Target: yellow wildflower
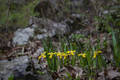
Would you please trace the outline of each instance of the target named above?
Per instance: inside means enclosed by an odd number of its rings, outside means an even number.
[[[59,51],[58,53],[55,54],[59,57],[61,54]]]
[[[73,53],[77,51],[74,50],[70,50],[72,51],[67,51],[67,53],[71,53],[72,52]]]
[[[51,52],[47,54],[52,55],[50,54],[54,55],[56,53]]]
[[[93,59],[94,58],[96,58],[98,54],[102,53],[102,51],[98,50],[100,51],[94,51]]]
[[[50,55],[49,58],[51,59],[53,55]]]
[[[65,53],[69,56],[72,54],[69,53]]]
[[[62,59],[62,55],[58,56],[61,58],[59,59]]]
[[[61,52],[57,52],[56,54],[61,60],[62,56],[62,53]]]
[[[83,52],[82,57],[85,58],[86,56],[85,52],[84,54]]]
[[[62,53],[62,55],[64,58],[65,59],[66,59],[68,55],[66,53]]]
[[[96,58],[97,54],[98,53],[94,52],[93,58]]]
[[[78,56],[82,56],[82,54],[78,54]]]
[[[66,57],[68,56],[64,56],[64,59],[68,58]]]
[[[97,51],[98,54],[103,52],[99,50],[100,51]]]
[[[48,53],[49,55],[50,60],[53,56],[54,55],[56,54],[52,52],[50,53]]]
[[[42,57],[43,56],[39,56],[38,59],[40,60]]]
[[[78,56],[82,56],[84,59],[86,57],[86,53],[81,53],[79,54],[78,55]]]
[[[44,58],[46,58],[46,55],[41,56]]]
[[[72,53],[71,51],[71,55],[74,55],[73,51]]]
[[[43,53],[38,57],[38,59],[45,58],[46,58],[46,55],[45,54],[46,52]]]
[[[77,51],[74,50],[69,51],[65,52],[69,55],[75,55],[73,54]]]
[[[68,53],[70,53],[70,51],[65,52]]]

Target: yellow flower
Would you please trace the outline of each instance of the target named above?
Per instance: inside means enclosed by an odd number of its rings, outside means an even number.
[[[70,51],[65,52],[68,53],[70,53]]]
[[[69,51],[65,52],[69,55],[75,55],[73,54],[77,51],[74,50]]]
[[[74,55],[73,51],[72,53],[71,51],[71,55]]]
[[[59,59],[62,59],[62,55],[58,56],[61,58]]]
[[[61,60],[62,56],[62,53],[61,52],[57,52],[56,54]]]
[[[68,56],[64,56],[64,59],[68,58],[66,57]]]
[[[58,52],[55,54],[59,57],[61,54],[62,53]]]
[[[69,56],[72,54],[69,53],[65,53]]]
[[[96,58],[97,54],[96,51],[93,56],[93,58]]]
[[[43,56],[39,56],[38,59],[40,60],[42,57]]]
[[[103,52],[99,50],[100,51],[97,51],[98,54]]]
[[[54,55],[56,53],[51,52],[47,54],[51,55]]]
[[[86,56],[85,52],[84,54],[83,52],[82,57],[85,58]]]
[[[86,53],[81,53],[79,54],[78,55],[78,56],[82,56],[84,59],[86,57]]]
[[[50,53],[48,53],[49,55],[50,60],[53,56],[53,55],[57,54],[52,52]]]
[[[100,51],[94,51],[93,59],[94,58],[96,58],[98,54],[102,53],[102,51],[98,50]]]
[[[81,52],[79,55],[78,53],[78,56],[82,56]]]
[[[46,58],[46,55],[41,56],[44,58]]]
[[[62,55],[64,58],[65,59],[66,59],[68,55],[66,53],[62,53]]]
[[[49,58],[51,59],[53,55],[50,55]]]
[[[46,57],[45,53],[47,52],[43,52],[38,58],[38,59],[45,58],[46,58]]]
[[[72,51],[67,51],[67,53],[73,53],[77,51],[74,50],[70,50]]]

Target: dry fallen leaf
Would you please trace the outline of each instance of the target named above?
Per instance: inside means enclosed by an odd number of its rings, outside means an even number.
[[[98,80],[103,79],[116,80],[120,80],[120,71],[119,73],[118,71],[111,68],[110,68],[108,69],[107,69],[103,71],[100,73],[99,74]],[[119,78],[119,79],[115,79],[118,78]]]
[[[59,77],[68,77],[68,74],[66,73],[69,73],[73,79],[74,78],[81,77],[83,74],[83,70],[80,68],[76,66],[72,67],[73,66],[66,66],[61,69],[60,70],[58,73],[59,75]]]

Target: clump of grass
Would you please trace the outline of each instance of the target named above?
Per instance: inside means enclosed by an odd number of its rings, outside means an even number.
[[[79,45],[78,48],[76,43],[73,43],[69,41],[68,40],[69,44],[65,43],[66,42],[61,41],[61,52],[59,49],[58,52],[56,48],[55,50],[52,44],[52,42],[49,42],[43,43],[45,48],[45,52],[44,52],[37,58],[40,60],[46,60],[50,71],[53,72],[59,71],[57,70],[65,66],[77,66],[81,67],[85,70],[88,71],[87,75],[92,76],[93,76],[95,70],[100,69],[101,69],[105,66],[102,65],[106,63],[105,62],[102,55],[103,52],[102,51],[98,49],[94,49],[90,48],[85,50],[84,48],[84,50],[80,49],[79,51]]]
[[[114,30],[115,29],[110,28],[112,29],[111,34],[112,32],[112,39],[113,49],[114,55],[113,53],[114,59],[114,61],[117,67],[119,67],[120,65],[120,47],[119,42],[120,44],[119,38],[120,40],[120,35],[119,31],[120,30],[116,31],[116,34]]]

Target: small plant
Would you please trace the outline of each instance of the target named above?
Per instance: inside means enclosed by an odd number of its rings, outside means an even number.
[[[83,68],[83,69],[88,71],[87,75],[92,76],[93,76],[93,73],[95,76],[94,72],[96,69],[100,69],[104,67],[103,64],[105,64],[105,62],[101,54],[102,54],[102,51],[100,50],[91,50],[93,49],[81,51],[77,50],[77,46],[76,45],[72,45],[72,43],[70,43],[69,47],[64,43],[62,43],[62,48],[61,50],[63,51],[56,51],[56,49],[53,49],[53,46],[51,42],[46,42],[45,44],[44,42],[45,48],[45,52],[44,52],[37,58],[41,61],[46,61],[48,65],[50,71],[53,72],[60,71],[57,69],[59,69],[65,66],[71,66],[69,65],[75,66],[75,65]]]
[[[103,16],[97,17],[96,18],[97,26],[96,24],[97,28],[98,28],[102,31],[107,32],[110,34],[111,34],[112,38],[113,54],[113,57],[114,55],[112,63],[116,64],[116,66],[120,66],[120,52],[119,54],[120,50],[120,44],[119,46],[120,42],[119,40],[120,38],[120,29],[119,31],[120,27],[119,29],[120,23],[119,24],[120,20],[119,15],[119,10],[120,8],[115,8],[118,6],[114,7],[109,7],[112,8],[116,11],[114,12],[110,12],[106,14],[101,15]]]
[[[119,32],[117,33],[116,34],[112,28],[112,40],[114,53],[113,57],[114,55],[114,59],[116,66],[118,66],[119,68],[120,64],[120,47],[119,42],[120,44],[119,38],[120,40],[120,36]],[[116,32],[117,32],[117,31],[116,30]],[[117,35],[117,36],[116,37],[116,35]]]
[[[97,75],[95,73],[95,72],[97,69],[101,69],[105,67],[106,63],[103,58],[102,53],[104,52],[102,52],[98,41],[98,46],[97,44],[94,49],[94,46],[92,47],[91,48],[89,43],[86,43],[87,47],[80,47],[82,46],[78,44],[78,41],[71,41],[66,39],[68,38],[65,38],[60,40],[61,47],[58,51],[54,46],[53,47],[52,40],[49,39],[49,41],[45,40],[43,42],[44,50],[46,50],[42,53],[41,54],[38,58],[41,62],[44,61],[46,61],[48,65],[48,67],[51,72],[56,72],[60,70],[58,69],[62,69],[65,66],[74,66],[72,67],[76,66],[80,67],[86,71],[87,71],[86,75],[90,77]]]
[[[11,76],[7,79],[10,80],[14,80],[14,76],[13,75],[9,75]]]

